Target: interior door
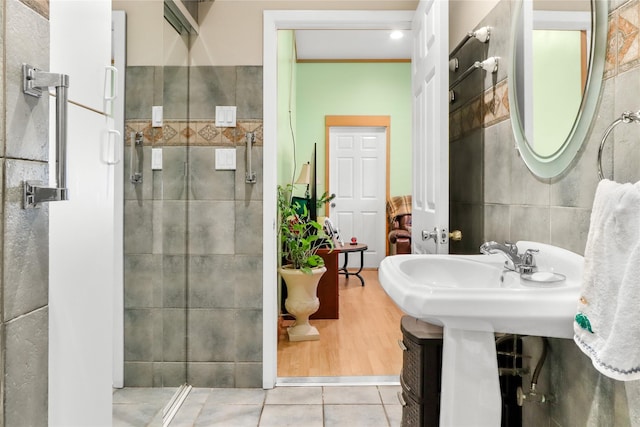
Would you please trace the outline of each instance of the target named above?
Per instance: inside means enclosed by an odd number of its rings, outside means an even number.
[[[418,253],[449,253],[448,230],[449,216],[448,103],[448,2],[433,0],[421,0],[415,13],[412,28],[413,45],[412,66],[413,125],[413,183],[412,232],[413,252]],[[424,234],[428,235],[426,239],[422,239]]]
[[[346,245],[353,236],[359,242],[367,244],[368,248],[364,255],[363,267],[368,268],[377,268],[385,253],[386,153],[386,129],[382,127],[330,127],[329,168],[329,191],[337,195],[331,204],[330,215]],[[356,268],[360,266],[360,258],[352,255],[349,259],[349,267]]]

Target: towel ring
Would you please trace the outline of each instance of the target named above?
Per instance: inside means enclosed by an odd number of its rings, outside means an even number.
[[[633,122],[640,123],[640,111],[634,113],[634,112],[627,111],[622,113],[620,117],[610,124],[604,133],[602,138],[598,152],[597,164],[598,168],[598,172],[599,180],[605,179],[604,175],[602,171],[602,153],[607,137],[614,127],[620,123],[629,123]]]

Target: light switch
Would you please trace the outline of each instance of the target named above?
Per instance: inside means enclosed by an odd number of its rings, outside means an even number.
[[[163,161],[162,150],[161,148],[152,148],[151,166],[152,170],[162,170],[162,166]]]
[[[152,127],[162,127],[163,125],[163,106],[152,106]]]
[[[236,116],[237,106],[216,106],[216,127],[236,127]]]
[[[215,149],[215,170],[236,170],[236,149]]]

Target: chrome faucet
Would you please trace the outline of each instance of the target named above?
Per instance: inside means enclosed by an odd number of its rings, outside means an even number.
[[[534,272],[537,270],[536,261],[533,255],[539,251],[536,249],[527,249],[523,255],[518,254],[518,249],[515,244],[507,242],[501,244],[494,241],[490,241],[482,244],[479,251],[484,254],[490,254],[501,253],[508,259],[505,263],[506,268],[513,270],[521,274],[529,274]],[[511,262],[512,267],[508,264]]]

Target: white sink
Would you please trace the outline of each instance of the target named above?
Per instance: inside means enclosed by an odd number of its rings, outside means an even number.
[[[495,332],[566,338],[573,337],[573,322],[582,279],[583,257],[564,249],[540,243],[523,241],[516,243],[520,254],[529,249],[539,249],[535,256],[539,272],[543,275],[558,277],[556,272],[566,277],[562,281],[540,282],[522,279],[519,273],[504,270],[505,257],[500,254],[488,255],[398,255],[385,258],[380,265],[379,272],[380,283],[391,298],[405,313],[430,323],[443,326],[443,364],[440,426],[500,426],[500,394],[495,346]]]
[[[518,273],[504,270],[505,257],[500,254],[488,255],[398,255],[385,258],[379,267],[379,276],[382,286],[398,306],[409,315],[434,324],[469,330],[511,333],[566,338],[573,338],[572,324],[582,276],[583,257],[563,249],[545,244],[532,242],[518,242],[519,253],[534,248],[540,250],[535,256],[539,271],[560,273],[567,277],[564,281],[545,283],[540,283],[522,279]]]

